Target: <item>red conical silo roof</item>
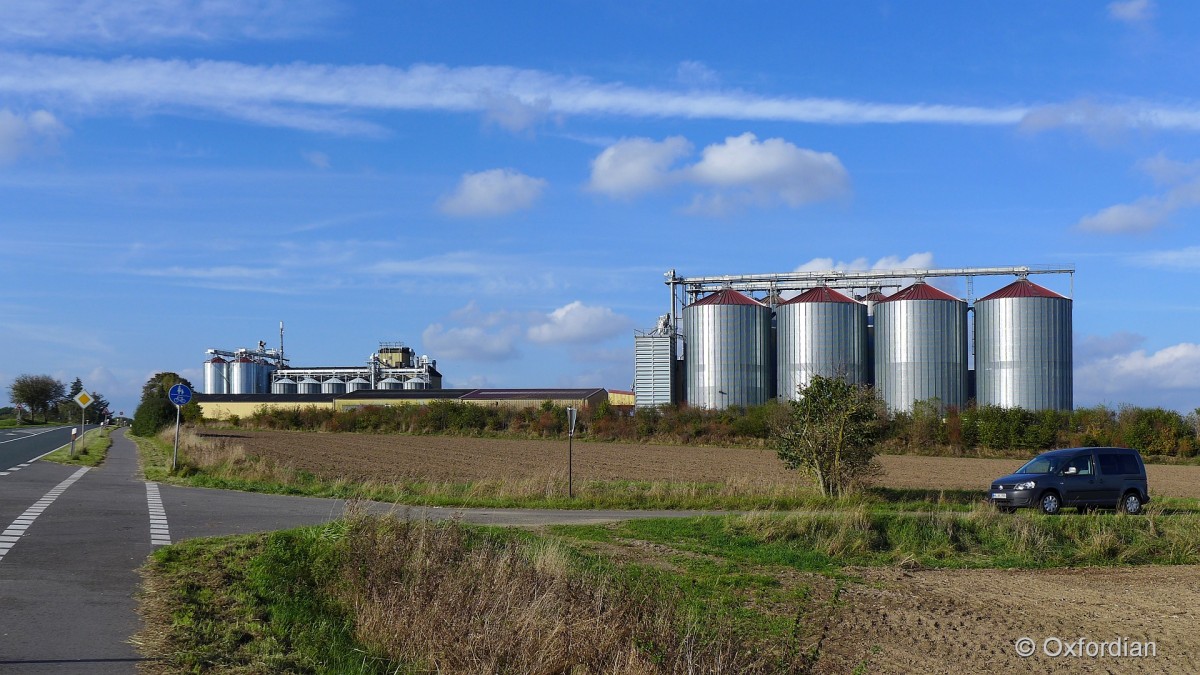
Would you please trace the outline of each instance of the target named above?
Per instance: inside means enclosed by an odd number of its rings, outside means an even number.
[[[782,304],[790,304],[810,302],[813,303],[822,302],[853,303],[857,301],[833,289],[821,286],[809,289],[797,296]]]
[[[760,302],[741,293],[732,289],[723,289],[694,302],[690,306],[713,305],[753,305],[764,306]]]
[[[1065,297],[1051,290],[1029,281],[1028,279],[1020,279],[978,300],[978,302],[1004,298],[1031,298],[1038,297],[1045,298],[1066,299]]]
[[[898,292],[891,296],[879,301],[880,303],[887,302],[909,300],[931,300],[954,301],[961,301],[960,299],[928,284],[923,282],[918,282]]]

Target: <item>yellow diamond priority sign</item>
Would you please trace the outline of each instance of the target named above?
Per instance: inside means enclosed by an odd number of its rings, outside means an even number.
[[[82,408],[88,407],[94,400],[87,392],[82,391],[74,397],[75,402]]]

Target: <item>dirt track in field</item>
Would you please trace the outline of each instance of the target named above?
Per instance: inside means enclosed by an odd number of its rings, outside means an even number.
[[[1200,566],[1151,566],[1147,567],[1037,570],[946,570],[905,572],[893,569],[867,569],[854,571],[868,583],[849,585],[841,597],[845,603],[828,636],[828,656],[820,666],[830,672],[848,672],[865,662],[869,672],[973,673],[984,672],[1200,673],[1200,646],[1195,627],[1200,615]],[[1050,657],[1041,652],[1046,638],[1057,638],[1065,643],[1083,638],[1090,641],[1154,641],[1158,656],[1152,658],[1068,656]],[[1015,641],[1023,636],[1035,640],[1035,655],[1023,659],[1016,654]],[[1048,646],[1052,653],[1060,648],[1052,641]]]
[[[425,436],[312,433],[272,431],[204,431],[206,435],[232,436],[250,452],[330,479],[385,480],[412,478],[443,481],[536,477],[565,472],[567,445],[564,441],[522,440]],[[764,449],[720,448],[576,442],[572,458],[575,476],[582,480],[712,481],[742,481],[793,483],[800,481],[796,474],[785,469],[773,451]],[[994,478],[1010,473],[1024,462],[1017,460],[884,455],[879,458],[884,471],[877,484],[900,488],[985,490]],[[1148,465],[1151,495],[1200,498],[1200,466]]]

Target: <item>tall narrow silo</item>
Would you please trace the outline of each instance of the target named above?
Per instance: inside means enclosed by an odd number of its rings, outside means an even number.
[[[255,381],[257,373],[253,359],[243,356],[234,359],[228,364],[229,370],[229,394],[243,395],[254,393]]]
[[[875,352],[875,335],[874,331],[875,319],[875,308],[879,302],[886,300],[887,296],[882,293],[879,288],[870,288],[868,294],[861,300],[867,308],[867,363],[868,383],[875,386],[875,378],[874,356]]]
[[[229,393],[228,370],[227,361],[221,357],[215,355],[210,359],[204,362],[204,392],[207,394],[224,394]]]
[[[715,409],[762,404],[769,399],[773,360],[771,345],[771,309],[733,289],[725,289],[698,300],[683,309],[683,332],[685,344],[687,403],[692,406]]]
[[[918,282],[875,304],[874,325],[875,388],[892,411],[910,411],[916,401],[937,399],[941,410],[951,406],[962,408],[967,403],[967,307],[964,301],[922,282]]]
[[[1072,410],[1073,404],[1072,300],[1023,278],[982,298],[975,303],[975,328],[977,401],[979,405],[995,405],[1007,408],[1020,407],[1029,410]]]
[[[781,399],[796,399],[799,388],[806,386],[813,376],[840,377],[854,384],[868,383],[867,306],[825,286],[809,290],[783,303],[776,309],[777,345],[776,353],[778,394]]]

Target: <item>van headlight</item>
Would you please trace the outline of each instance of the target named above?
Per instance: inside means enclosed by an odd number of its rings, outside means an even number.
[[[1014,486],[1014,490],[1030,490],[1034,489],[1036,485],[1036,481],[1026,481],[1017,484]]]

